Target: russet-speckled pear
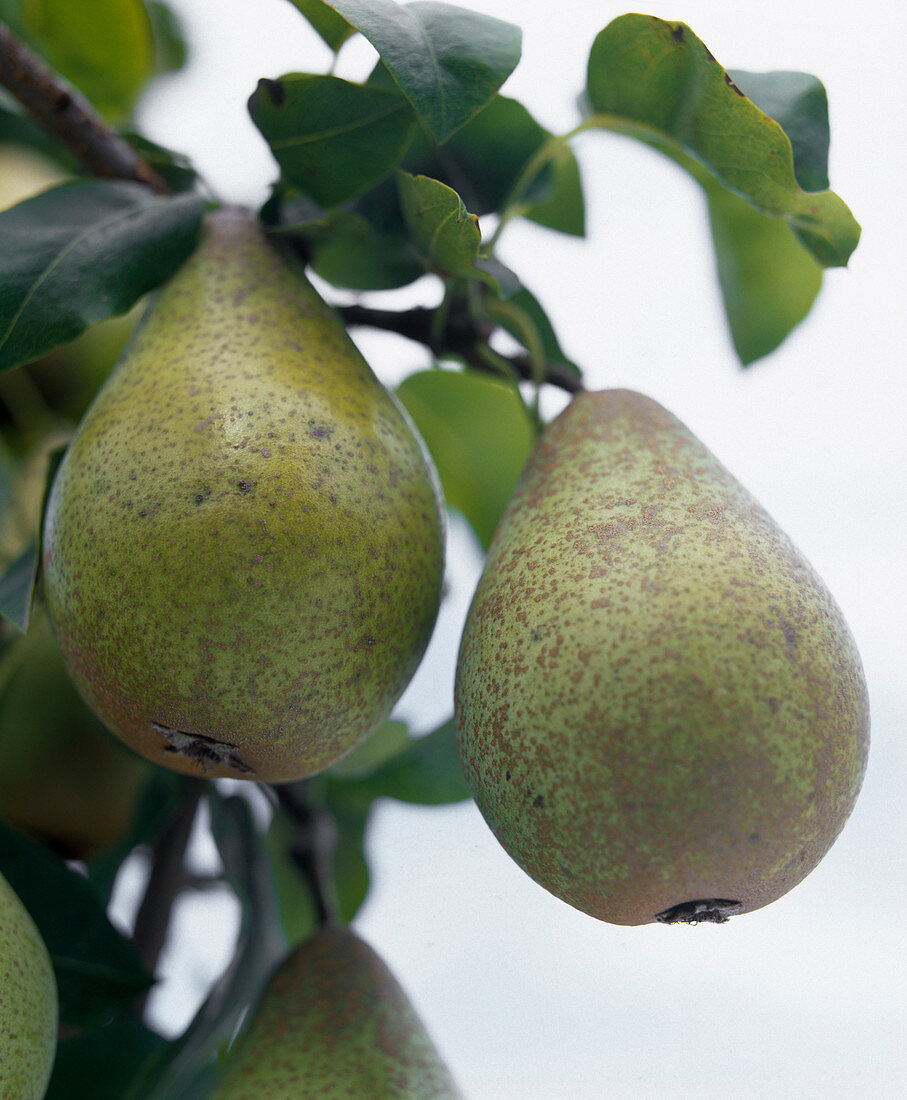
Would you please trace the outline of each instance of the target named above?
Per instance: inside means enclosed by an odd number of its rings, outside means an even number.
[[[58,997],[55,977],[46,947],[31,917],[5,878],[0,874],[0,1097],[16,1100],[41,1100],[45,1095],[55,1058],[58,1018]]]
[[[321,931],[293,951],[273,975],[247,1028],[228,1055],[221,1080],[210,1100],[359,1100],[461,1100],[461,1095],[416,1012],[391,972],[370,946],[349,929],[330,929]]]
[[[156,297],[113,374],[84,418],[55,479],[47,510],[43,560],[45,601],[68,668],[84,697],[110,728],[142,755],[182,772],[280,782],[316,773],[343,756],[384,719],[413,674],[430,637],[439,603],[443,564],[443,528],[436,479],[408,421],[366,364],[344,329],[293,261],[271,244],[245,210],[225,208],[208,217],[199,249]]]
[[[842,614],[819,577],[765,511],[679,420],[655,402],[632,391],[583,392],[543,431],[494,537],[465,625],[459,656],[456,701],[461,759],[474,797],[499,841],[525,871],[555,895],[597,918],[622,925],[675,920],[719,920],[766,905],[797,884],[824,856],[848,818],[862,782],[868,751],[868,704],[860,659]]]

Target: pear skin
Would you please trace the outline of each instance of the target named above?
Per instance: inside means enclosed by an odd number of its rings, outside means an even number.
[[[794,887],[826,854],[852,811],[865,772],[869,735],[868,702],[859,654],[841,612],[819,577],[765,511],[677,418],[650,399],[632,391],[583,392],[543,431],[493,539],[462,636],[455,693],[461,760],[475,800],[498,840],[523,869],[550,892],[588,914],[619,925],[718,920],[763,907]]]
[[[48,504],[42,564],[47,607],[69,672],[90,706],[117,735],[143,756],[184,773],[283,782],[319,772],[347,753],[386,717],[421,660],[438,611],[443,567],[443,524],[436,478],[410,424],[296,264],[275,248],[245,211],[227,207],[210,216],[198,251],[157,295],[114,372],[88,411],[57,474]]]
[[[55,977],[47,949],[31,917],[4,877],[0,874],[0,1097],[16,1100],[43,1100],[55,1059],[58,1017],[58,997]]]
[[[349,929],[323,930],[294,950],[271,979],[249,1024],[227,1056],[223,1075],[210,1100],[349,1100],[370,1097],[383,1100],[462,1100],[461,1095],[403,990],[377,954]]]

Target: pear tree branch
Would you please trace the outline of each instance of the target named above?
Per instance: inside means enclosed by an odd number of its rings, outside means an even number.
[[[488,348],[488,340],[494,330],[494,325],[477,325],[464,311],[452,310],[440,342],[435,337],[432,327],[436,310],[425,307],[417,307],[404,311],[385,310],[354,304],[336,308],[347,327],[370,327],[393,332],[429,347],[437,357],[451,356],[461,358],[472,368],[488,373],[497,373],[482,350]],[[572,394],[583,390],[582,380],[576,373],[562,363],[550,361],[545,364],[544,381]],[[525,354],[507,356],[495,352],[495,357],[522,380],[532,381],[535,377],[530,357]]]
[[[56,74],[9,30],[7,25],[0,21],[0,82],[23,106],[39,125],[71,151],[87,173],[99,177],[136,181],[146,185],[159,194],[170,193],[163,179],[129,144],[125,139],[110,128],[84,98]]]

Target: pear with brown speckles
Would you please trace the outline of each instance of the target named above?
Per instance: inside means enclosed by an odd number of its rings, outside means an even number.
[[[384,719],[414,673],[430,637],[438,608],[443,568],[443,528],[436,479],[407,419],[369,368],[341,325],[292,260],[276,249],[246,212],[229,207],[209,216],[200,248],[157,296],[115,371],[83,420],[55,480],[47,511],[43,561],[46,602],[67,666],[84,697],[110,728],[142,755],[182,772],[282,782],[316,773],[342,757]]]
[[[772,519],[682,423],[655,402],[634,392],[616,390],[581,394],[543,431],[494,537],[464,630],[458,664],[456,702],[461,758],[474,798],[501,844],[538,883],[582,911],[615,924],[713,920],[766,906],[804,878],[828,851],[852,810],[864,775],[868,746],[868,703],[860,659],[842,614],[820,579]]]
[[[0,1097],[16,1100],[41,1100],[45,1095],[55,1058],[58,1017],[58,994],[54,973],[46,947],[30,915],[4,877],[0,874]]]
[[[359,1100],[368,1096],[385,1100],[460,1100],[461,1096],[424,1027],[397,981],[374,951],[348,928],[321,931],[291,953],[270,981],[247,1029],[227,1055],[222,1078],[210,1100]]]

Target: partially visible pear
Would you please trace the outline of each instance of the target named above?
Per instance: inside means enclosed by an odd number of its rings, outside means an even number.
[[[154,768],[115,739],[82,701],[66,673],[46,617],[37,607],[31,616],[27,635],[16,643],[22,651],[14,655],[15,669],[0,697],[0,817],[15,828],[43,842],[66,859],[88,860],[122,837],[131,822],[143,790]]]
[[[466,621],[458,663],[456,703],[462,764],[479,807],[501,844],[538,883],[580,910],[615,924],[715,920],[766,905],[796,885],[828,851],[852,810],[866,768],[869,721],[866,687],[856,646],[839,609],[818,576],[768,515],[682,423],[652,400],[631,391],[583,392],[544,430],[500,523]]]
[[[58,999],[56,982],[47,949],[31,917],[4,877],[0,874],[0,1096],[6,1100],[41,1100],[45,1095],[55,1058],[58,1016]]]
[[[245,211],[227,207],[210,216],[199,250],[157,296],[123,357],[87,414],[57,474],[47,509],[43,562],[46,603],[70,673],[87,701],[113,731],[142,755],[182,772],[280,782],[316,773],[342,757],[385,718],[421,659],[437,614],[443,568],[443,527],[436,479],[407,419],[371,371],[341,325],[292,261],[273,246]]]
[[[223,1076],[210,1100],[343,1100],[373,1098],[383,1100],[454,1100],[462,1096],[404,992],[379,956],[350,929],[323,930],[294,950],[273,975],[247,1028],[227,1055]]]

